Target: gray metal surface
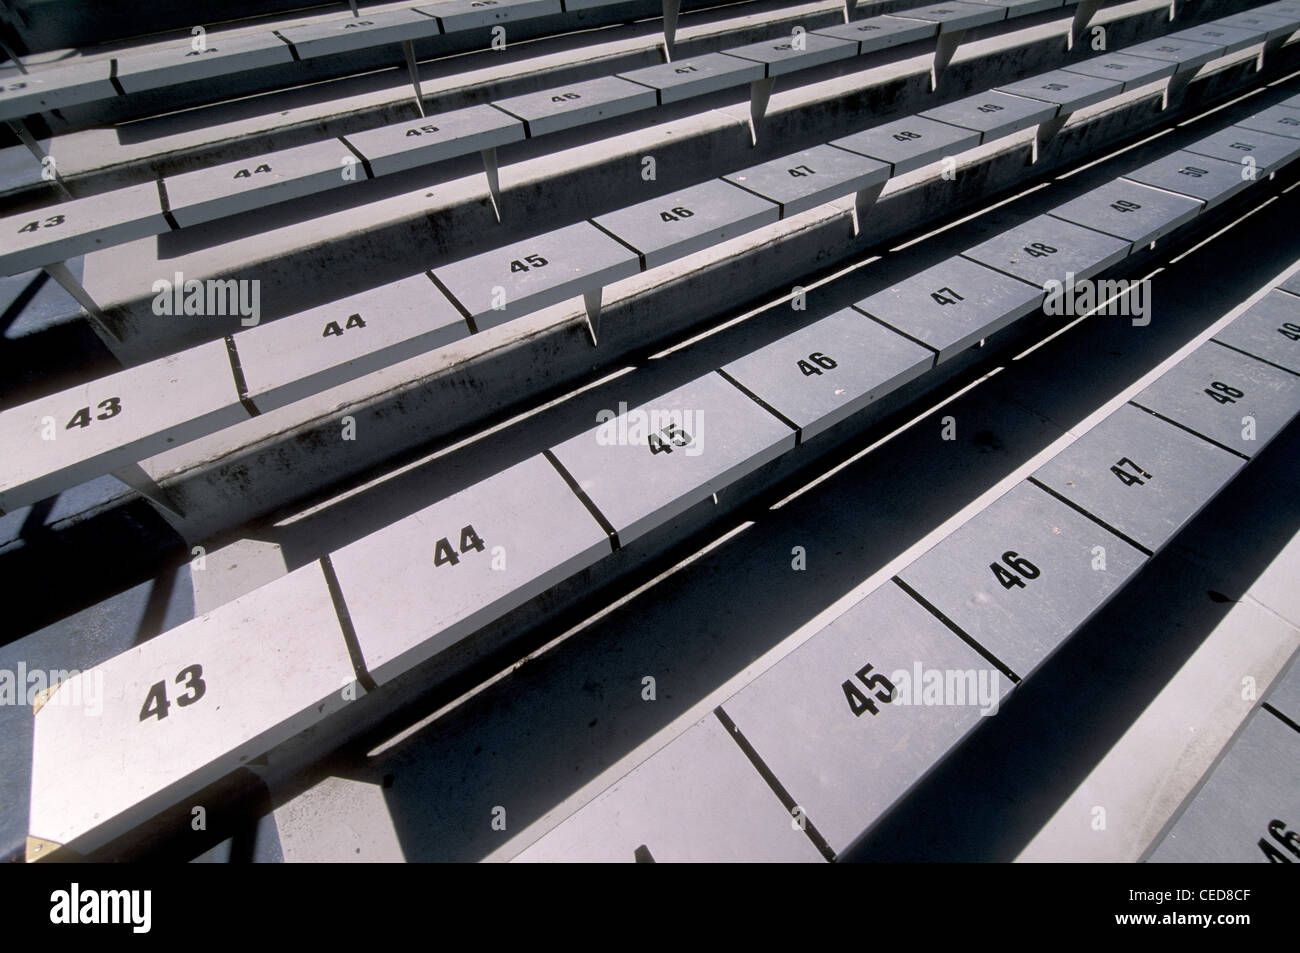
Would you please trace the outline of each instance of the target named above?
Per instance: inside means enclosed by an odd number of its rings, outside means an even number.
[[[1156,863],[1171,862],[1268,863],[1272,860],[1261,843],[1286,862],[1300,863],[1300,835],[1289,841],[1288,835],[1300,832],[1300,733],[1266,710],[1256,710],[1196,795],[1147,861]]]
[[[720,179],[713,179],[658,198],[649,200],[594,218],[595,223],[644,255],[646,268],[651,268],[710,247],[762,226],[779,220],[780,210],[777,204]]]
[[[231,73],[291,62],[292,56],[289,45],[271,32],[236,36],[207,35],[202,50],[194,50],[190,38],[178,41],[168,49],[144,53],[127,54],[117,59],[117,79],[127,93],[187,82],[217,78]]]
[[[1147,559],[1135,548],[1034,485],[1023,481],[900,572],[898,576],[978,643],[1023,678],[1044,661],[1113,595]]]
[[[1300,139],[1300,114],[1296,109],[1281,105],[1276,105],[1237,122],[1238,126],[1293,138]]]
[[[1161,37],[1123,48],[1123,53],[1131,55],[1175,63],[1178,72],[1195,69],[1222,55],[1222,47],[1201,42],[1165,37]]]
[[[766,74],[763,64],[717,52],[615,74],[621,78],[648,86],[658,91],[660,104],[665,104],[729,88],[762,78]]]
[[[993,91],[988,91],[921,112],[921,116],[981,132],[981,142],[988,142],[1022,129],[1028,128],[1053,117],[1058,107],[1037,101]]]
[[[1153,552],[1161,548],[1244,466],[1246,461],[1136,407],[1125,404],[1043,466],[1033,476],[1063,497]]]
[[[802,48],[796,44],[796,38],[792,36],[730,48],[725,52],[729,55],[765,64],[767,77],[774,77],[818,65],[852,57],[858,54],[858,43],[813,33],[806,33],[797,39]]]
[[[338,18],[279,30],[280,34],[293,45],[302,59],[348,52],[358,49],[437,35],[440,31],[437,20],[413,9],[385,11],[367,11],[359,17]]]
[[[27,74],[13,74],[6,77],[0,85],[0,120],[16,119],[31,114],[71,105],[114,97],[116,92],[110,80],[111,64],[107,59],[94,62],[81,62],[44,69],[33,69]]]
[[[562,12],[560,0],[449,0],[435,4],[414,8],[438,18],[444,32],[453,32],[484,27],[513,20],[537,17]]]
[[[155,183],[146,183],[11,215],[0,220],[0,269],[7,275],[17,274],[48,264],[63,261],[96,249],[156,234],[168,229],[162,210],[158,188]]]
[[[1254,160],[1258,173],[1263,174],[1276,170],[1300,156],[1300,139],[1266,133],[1239,126],[1232,126],[1215,133],[1185,147],[1186,151],[1240,164],[1249,156]]]
[[[1199,200],[1121,179],[1112,182],[1084,194],[1050,211],[1052,216],[1131,241],[1135,248],[1148,244],[1188,222],[1200,212],[1202,204]]]
[[[233,338],[249,396],[261,411],[283,405],[469,335],[469,328],[461,314],[423,273],[234,334]]]
[[[515,858],[516,862],[698,862],[821,862],[821,855],[713,714],[708,715]]]
[[[1300,374],[1300,297],[1281,290],[1273,290],[1215,335],[1213,339]]]
[[[581,222],[434,269],[434,273],[473,319],[480,330],[589,291],[640,271],[638,256],[588,222]]]
[[[964,256],[1024,280],[1041,288],[1049,281],[1064,282],[1071,273],[1076,280],[1086,279],[1112,266],[1127,256],[1131,248],[1129,241],[1044,214],[1005,231],[963,252]]]
[[[992,5],[962,2],[951,2],[934,4],[926,7],[910,8],[905,11],[897,11],[895,15],[939,23],[941,32],[966,29],[1006,19],[1007,13],[1005,8]]]
[[[1249,10],[1221,18],[1213,22],[1228,27],[1253,30],[1264,30],[1269,39],[1288,36],[1300,28],[1300,16],[1275,13],[1261,13],[1253,10]]]
[[[551,451],[612,526],[624,545],[708,497],[795,446],[795,431],[717,373],[710,373],[636,408],[611,410],[598,426],[553,447]]]
[[[428,118],[390,125],[347,135],[346,140],[366,158],[377,177],[525,139],[525,127],[521,121],[485,104],[437,114]]]
[[[890,176],[890,164],[827,145],[818,145],[804,151],[787,155],[722,177],[727,181],[779,204],[783,218],[817,206],[873,185],[882,185]]]
[[[1248,457],[1256,455],[1300,410],[1300,377],[1210,341],[1203,345],[1133,398],[1133,403],[1171,419],[1197,433]]]
[[[798,426],[805,441],[933,367],[936,355],[849,307],[790,334],[725,366],[722,370]]]
[[[1207,209],[1218,205],[1251,185],[1253,180],[1244,177],[1242,164],[1227,162],[1185,151],[1177,151],[1126,174],[1124,178],[1204,200]]]
[[[365,179],[364,172],[355,167],[355,158],[342,142],[332,139],[242,159],[168,177],[164,183],[171,211],[178,224],[184,227],[304,196],[345,184],[344,170],[351,167],[356,179]]]
[[[1122,81],[1124,91],[1174,75],[1176,64],[1170,61],[1150,58],[1120,52],[1094,57],[1062,67],[1063,71]]]
[[[831,145],[891,163],[893,167],[893,175],[900,175],[939,160],[947,156],[952,156],[980,144],[981,136],[979,132],[924,118],[914,116],[901,119],[832,141]]]
[[[1280,283],[1279,287],[1287,290],[1296,295],[1300,295],[1300,272],[1297,272]]]
[[[1089,76],[1057,69],[1002,86],[997,87],[998,91],[1058,105],[1061,114],[1067,114],[1119,94],[1123,88],[1123,83],[1118,80]]]
[[[226,774],[361,695],[320,565],[316,561],[219,608],[170,630],[62,683],[36,714],[33,740],[30,834],[80,850],[93,847]]]
[[[1207,23],[1167,35],[1172,39],[1193,41],[1222,48],[1224,53],[1231,53],[1257,43],[1261,43],[1267,38],[1267,30],[1260,28],[1240,28],[1212,23]]]
[[[842,40],[854,41],[859,44],[858,53],[864,54],[935,36],[938,31],[938,24],[928,21],[911,20],[893,16],[879,16],[830,27],[818,28],[812,32]]]
[[[944,361],[1037,308],[1044,298],[1044,292],[1016,279],[964,258],[954,257],[913,275],[902,282],[855,303],[854,307],[938,351],[938,362]]]
[[[900,588],[889,581],[820,631],[721,706],[836,854],[842,854],[979,723],[983,714],[996,714],[1000,700],[1011,692],[1011,682]],[[871,703],[858,699],[851,708],[845,682]]]
[[[248,418],[248,413],[239,402],[225,342],[218,340],[64,390],[0,412],[0,443],[9,455],[0,477],[0,509],[7,512],[186,441]]]
[[[607,76],[494,101],[494,106],[525,122],[529,136],[536,136],[625,114],[657,105],[657,93],[645,86],[614,76]]]
[[[379,684],[439,652],[609,553],[612,547],[605,532],[545,457],[538,454],[334,552],[330,558],[349,612],[364,663]]]
[[[1007,18],[1012,18],[1029,15],[1051,9],[1056,9],[1066,5],[1064,0],[970,0],[970,2],[978,4],[984,3],[1005,7],[1007,11]]]

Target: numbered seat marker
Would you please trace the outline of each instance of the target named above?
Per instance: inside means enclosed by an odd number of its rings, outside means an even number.
[[[1179,151],[1163,157],[1125,175],[1129,180],[1179,193],[1205,201],[1207,209],[1222,203],[1251,185],[1252,181],[1242,175],[1242,164],[1223,161],[1187,151]]]
[[[34,113],[110,98],[116,95],[111,79],[111,61],[106,59],[92,62],[79,62],[42,69],[31,70],[25,74],[11,75],[0,81],[0,120],[15,120]]]
[[[271,32],[228,37],[213,32],[205,36],[202,49],[196,49],[189,37],[176,42],[167,49],[126,55],[117,60],[117,78],[124,92],[131,93],[189,82],[218,78],[240,71],[259,69],[293,61],[289,45]]]
[[[891,163],[893,170],[891,175],[897,176],[974,147],[980,144],[981,136],[980,132],[917,116],[901,119],[830,142],[832,146]]]
[[[936,36],[938,32],[938,24],[932,21],[911,20],[900,17],[885,15],[851,22],[844,24],[816,29],[812,32],[836,39],[857,42],[859,55],[865,54]]]
[[[436,18],[412,10],[368,11],[361,17],[340,18],[301,26],[284,28],[279,31],[303,59],[349,52],[356,49],[425,38],[440,33]]]
[[[423,273],[232,335],[249,397],[261,411],[284,405],[467,336],[470,329],[459,312]]]
[[[1058,107],[1043,102],[993,91],[989,91],[923,111],[919,116],[979,132],[983,144],[1023,129],[1029,128],[1055,116]]]
[[[364,663],[376,682],[381,684],[459,641],[479,628],[590,565],[611,551],[610,538],[548,460],[539,454],[334,552],[330,558],[349,612]]]
[[[1067,114],[1102,101],[1118,94],[1123,88],[1122,82],[1112,79],[1081,75],[1058,69],[999,87],[998,91],[1057,105],[1061,114]]]
[[[723,709],[838,856],[859,842],[874,823],[988,715],[993,715],[1014,686],[1006,677],[897,586],[886,583],[821,630],[723,704]]]
[[[1300,155],[1300,137],[1295,139],[1238,126],[1233,126],[1215,133],[1185,147],[1186,151],[1236,163],[1242,167],[1243,176],[1249,173],[1263,176],[1287,164]]]
[[[173,218],[184,227],[316,193],[342,184],[344,167],[356,159],[339,140],[326,140],[168,177],[164,182]],[[365,174],[358,166],[353,173],[357,179],[365,179]]]
[[[144,643],[58,685],[36,713],[33,738],[30,834],[82,852],[128,830],[161,809],[215,781],[361,695],[320,564],[316,562]]]
[[[629,206],[592,219],[595,224],[641,254],[648,269],[714,246],[779,219],[780,207],[775,201],[763,198],[723,180],[713,179],[661,197]]]
[[[1222,863],[1300,863],[1300,759],[1300,733],[1266,710],[1256,710],[1208,777],[1147,860],[1154,863],[1214,862]]]
[[[621,115],[657,105],[657,93],[639,84],[612,75],[494,101],[492,105],[524,122],[529,136],[536,136]]]
[[[1212,45],[1222,49],[1221,56],[1264,42],[1268,34],[1268,30],[1251,28],[1247,29],[1228,26],[1217,23],[1210,23],[1168,34],[1169,39],[1184,40]]]
[[[1200,213],[1203,203],[1199,200],[1143,185],[1124,179],[1119,179],[1094,189],[1052,210],[1051,216],[1130,241],[1134,248],[1140,248],[1179,228]]]
[[[894,15],[938,23],[942,32],[962,30],[1007,19],[1007,9],[999,6],[965,2],[950,2],[898,11]]]
[[[815,33],[804,33],[797,37],[792,36],[729,48],[725,51],[727,55],[764,64],[769,78],[858,55],[858,43]]]
[[[613,414],[595,427],[553,447],[551,452],[617,533],[623,546],[794,447],[795,431],[717,373],[710,373],[640,406]]]
[[[525,139],[524,122],[485,104],[440,113],[427,118],[392,124],[345,136],[346,141],[366,158],[375,176],[391,174]]]
[[[1300,410],[1300,377],[1211,341],[1203,345],[1133,398],[1134,404],[1168,418],[1209,439],[1248,458],[1259,452]]]
[[[640,271],[640,260],[634,252],[587,221],[577,223],[533,238],[493,250],[434,269],[435,276],[482,330],[597,288]]]
[[[723,371],[799,427],[804,441],[840,422],[882,396],[911,381],[934,365],[935,353],[848,308],[820,320],[724,366]]]
[[[1273,290],[1213,336],[1215,340],[1296,373],[1300,375],[1300,298],[1280,290]]]
[[[562,13],[561,0],[446,0],[435,4],[413,8],[419,11],[437,17],[443,31],[448,33],[476,29],[515,20],[532,18]]]
[[[1127,91],[1172,76],[1176,69],[1176,62],[1131,55],[1127,52],[1119,52],[1091,58],[1061,67],[1066,72],[1119,81],[1123,83],[1122,90]]]
[[[785,156],[724,176],[724,180],[779,204],[782,218],[813,208],[839,197],[875,186],[882,186],[890,176],[889,164],[827,145],[822,145]]]
[[[1005,7],[1007,11],[1007,19],[1030,15],[1052,9],[1056,9],[1066,5],[1064,0],[970,0],[974,3],[987,3],[992,5]]]
[[[64,261],[101,248],[153,235],[167,230],[157,185],[150,182],[8,216],[0,220],[0,260],[6,275],[19,274],[45,265]]]
[[[1042,289],[964,258],[956,257],[940,263],[854,304],[855,308],[909,337],[937,351],[940,363],[1038,308],[1044,297]]]
[[[1210,24],[1251,31],[1264,31],[1268,40],[1280,37],[1288,37],[1300,28],[1300,16],[1259,12],[1251,10],[1227,16],[1214,21]]]
[[[0,510],[7,512],[187,441],[248,418],[236,389],[225,342],[218,340],[83,384],[0,412],[0,442],[12,452],[0,477]]]
[[[1211,500],[1245,464],[1244,460],[1131,405],[1124,405],[1034,473],[1036,480],[1153,553],[1161,548]]]
[[[763,78],[765,71],[763,64],[718,52],[633,70],[615,74],[620,78],[658,90],[658,103],[666,104],[732,87]]]
[[[1300,111],[1283,105],[1279,105],[1264,110],[1238,122],[1237,126],[1300,140]]]
[[[1090,617],[1140,568],[1146,557],[1122,539],[1030,483],[1020,483],[900,572],[898,577],[1022,679],[1034,670]]]
[[[1176,39],[1166,36],[1125,47],[1124,54],[1175,63],[1177,72],[1193,70],[1223,55],[1221,46],[1183,39]]]
[[[657,862],[732,862],[755,861],[816,863],[823,859],[809,838],[715,717],[709,714],[514,859],[522,863],[583,862],[631,862],[648,854]]]
[[[1071,273],[1076,280],[1086,279],[1116,264],[1129,254],[1131,242],[1047,215],[1040,215],[963,252],[964,256],[1042,288],[1050,281],[1065,282]]]

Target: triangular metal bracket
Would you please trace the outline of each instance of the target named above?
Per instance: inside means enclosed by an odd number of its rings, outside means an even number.
[[[413,42],[409,40],[404,40],[401,45],[408,70],[417,106],[422,118],[427,115],[424,108],[422,86],[413,47]]]
[[[1073,50],[1079,38],[1103,3],[1103,0],[1079,0],[1075,10],[1074,18],[1071,26],[1067,48]]]
[[[1073,113],[1064,113],[1044,121],[1037,127],[1034,153],[1031,164],[1037,162],[1047,144],[1058,134]]]
[[[960,29],[938,34],[935,56],[931,74],[931,92],[937,90],[939,82],[942,76],[966,33],[966,29]]]
[[[90,295],[71,273],[64,262],[55,262],[42,267],[83,309],[92,327],[110,350],[116,353],[115,346],[121,343],[121,339],[107,323],[104,313]]]
[[[492,204],[498,223],[502,220],[498,161],[495,146],[481,151],[481,156],[488,185]]]
[[[888,181],[886,181],[857,191],[853,211],[853,228],[854,236],[858,237],[861,235],[864,219],[873,207]]]
[[[666,57],[671,63],[680,9],[680,0],[663,0],[663,32]]]
[[[758,139],[758,129],[766,113],[775,84],[775,77],[751,80],[750,89],[750,121],[752,146],[756,146]]]
[[[597,346],[600,317],[601,313],[603,287],[598,287],[593,290],[583,292],[583,297],[589,329],[593,346]]]
[[[845,23],[850,23],[856,10],[857,0],[844,0],[844,5]]]
[[[183,510],[163,487],[159,486],[153,478],[137,463],[130,463],[111,472],[114,477],[160,508],[180,518],[184,518]]]

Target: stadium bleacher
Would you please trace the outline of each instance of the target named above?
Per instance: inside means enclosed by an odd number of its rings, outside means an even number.
[[[1,20],[0,108],[13,136],[0,164],[0,251],[6,306],[0,421],[0,551],[14,609],[0,652],[0,841],[11,859],[799,861],[881,859],[1295,860],[1295,666],[1281,676],[1300,643],[1294,478],[1300,408],[1300,39],[1300,2],[1007,0],[847,3],[452,0],[308,7],[146,36],[124,15],[84,24],[56,0]],[[1097,720],[1095,739],[1060,732],[1025,756],[1051,698],[1069,718]],[[1091,657],[1117,658],[1100,715],[1081,687]],[[917,825],[944,816],[955,834],[939,844]]]

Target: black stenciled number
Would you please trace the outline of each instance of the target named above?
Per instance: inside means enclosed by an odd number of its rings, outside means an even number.
[[[435,133],[439,131],[439,127],[428,124],[417,127],[413,127],[405,132],[405,136],[420,136],[427,133]]]
[[[563,103],[566,101],[573,101],[581,98],[581,95],[573,92],[566,92],[566,93],[555,95],[550,98],[553,103]]]
[[[1182,174],[1191,177],[1199,178],[1208,174],[1207,170],[1201,169],[1202,168],[1188,166],[1178,170],[1178,174]]]
[[[454,551],[448,538],[444,537],[438,540],[435,545],[434,566],[448,565],[455,566],[460,562],[460,556],[473,551],[482,552],[486,546],[471,524],[462,528],[459,541],[459,555]]]
[[[1244,396],[1244,392],[1221,382],[1216,381],[1211,384],[1211,388],[1205,389],[1204,393],[1221,404],[1229,404],[1234,403],[1239,399]]]
[[[1024,252],[1032,257],[1045,257],[1058,252],[1057,248],[1040,242],[1036,242],[1024,247]]]
[[[901,131],[901,132],[893,134],[894,139],[901,142],[904,141],[920,139],[922,134],[910,131]]]
[[[1031,562],[1014,551],[1009,551],[1002,554],[1002,563],[995,562],[990,563],[989,567],[1000,584],[1007,590],[1017,587],[1025,588],[1024,579],[1032,580],[1036,579],[1041,575],[1041,571]]]
[[[804,376],[820,376],[824,370],[830,370],[835,368],[839,365],[835,360],[821,352],[814,352],[805,360],[798,360],[797,367]]]
[[[965,300],[963,296],[959,294],[949,287],[943,287],[930,294],[931,298],[941,305],[955,304],[958,301]]]
[[[1277,329],[1278,332],[1293,342],[1300,341],[1300,324],[1287,322]]]
[[[362,328],[366,327],[366,321],[358,314],[353,314],[347,320],[345,324],[341,328],[337,321],[330,321],[325,327],[322,333],[322,337],[337,336],[343,336],[345,329]]]
[[[698,71],[698,67],[691,65],[685,65],[674,69],[674,72],[678,74],[684,74]]]
[[[99,420],[108,420],[118,415],[122,411],[120,397],[111,397],[97,404],[97,409],[102,412],[93,416]],[[91,422],[91,408],[87,406],[78,410],[69,421],[64,429],[83,428],[89,426]]]
[[[255,174],[269,173],[273,170],[268,164],[262,163],[250,171],[246,168],[240,169],[234,174],[233,178],[237,179],[242,178],[248,178]]]
[[[549,260],[539,255],[532,254],[524,256],[523,260],[512,260],[510,268],[511,273],[529,271],[531,266],[535,268],[540,268],[549,264]]]
[[[805,164],[788,169],[788,174],[793,177],[802,177],[815,174],[815,171]]]
[[[691,217],[695,214],[691,209],[684,207],[675,207],[670,210],[660,212],[661,220],[665,222],[672,222]]]
[[[1296,857],[1300,859],[1300,832],[1287,830],[1287,825],[1280,820],[1274,819],[1269,822],[1268,832],[1272,839]],[[1271,863],[1291,863],[1295,862],[1267,839],[1261,838],[1258,842],[1258,846]]]
[[[884,703],[890,703],[894,698],[895,687],[889,679],[882,674],[868,675],[873,669],[872,664],[866,664],[854,674],[868,691],[884,686],[875,692],[875,698]],[[854,684],[852,678],[843,682],[841,687],[851,710],[855,717],[859,717],[868,710],[873,715],[879,714],[879,710],[872,699]]]
[[[1146,480],[1152,479],[1152,474],[1144,470],[1129,458],[1123,457],[1115,465],[1110,468],[1112,473],[1127,486],[1142,486]],[[1136,472],[1130,472],[1125,468],[1126,466]]]
[[[186,707],[199,701],[206,694],[206,684],[203,678],[202,666],[196,663],[185,667],[174,679],[175,684],[183,686],[187,692],[176,699],[177,706]],[[142,722],[150,717],[161,720],[167,716],[170,706],[167,696],[166,684],[165,680],[154,683],[150,688],[143,703],[138,720]]]
[[[1135,203],[1125,200],[1118,200],[1109,206],[1119,212],[1124,213],[1142,208],[1140,204]]]
[[[991,113],[1004,110],[1004,107],[994,104],[986,104],[976,107],[980,112]]]
[[[647,442],[652,455],[663,453],[671,453],[674,446],[679,447],[686,447],[690,445],[693,439],[689,433],[678,428],[676,424],[670,424],[658,433],[649,435]]]
[[[65,219],[65,215],[59,214],[46,218],[43,222],[39,220],[34,220],[27,223],[19,229],[19,233],[34,232],[38,230],[42,227],[48,228],[55,227],[64,223]]]

